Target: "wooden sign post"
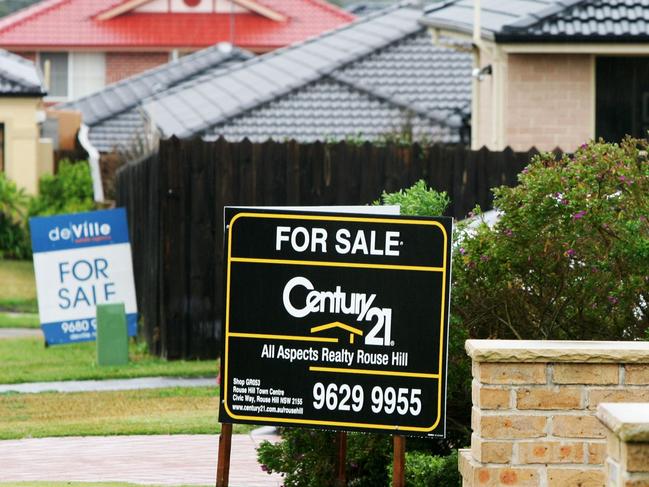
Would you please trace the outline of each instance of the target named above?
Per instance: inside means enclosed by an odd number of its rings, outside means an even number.
[[[221,426],[221,431],[219,439],[216,487],[228,487],[229,483],[229,476],[232,432],[232,424],[222,423]]]
[[[335,438],[337,450],[336,465],[336,478],[335,487],[346,487],[347,483],[346,474],[346,465],[347,443],[347,432],[337,432]]]
[[[405,487],[405,452],[406,438],[401,435],[393,435],[393,474],[392,487]]]

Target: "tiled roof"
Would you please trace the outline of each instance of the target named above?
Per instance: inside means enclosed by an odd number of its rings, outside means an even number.
[[[44,96],[45,92],[40,75],[34,63],[22,57],[0,49],[0,95],[19,96]]]
[[[219,74],[230,65],[251,58],[251,54],[236,48],[233,49],[226,45],[217,45],[183,57],[177,60],[144,72],[110,85],[103,89],[78,100],[57,105],[56,108],[81,111],[83,115],[83,122],[90,127],[89,140],[99,151],[106,152],[129,144],[132,139],[141,136],[145,130],[145,122],[140,109],[142,102],[155,94],[169,89],[175,86],[201,77]]]
[[[209,139],[222,135],[229,139],[249,138],[257,142],[271,137],[277,139],[295,138],[301,141],[309,141],[355,137],[372,140],[391,133],[412,130],[415,139],[429,139],[446,142],[458,142],[458,115],[468,117],[471,89],[470,77],[471,65],[470,56],[450,49],[435,47],[427,33],[422,30],[390,46],[350,64],[284,96],[234,117],[208,130]]]
[[[481,0],[481,27],[483,37],[500,42],[531,42],[554,41],[594,42],[645,41],[649,40],[649,0]],[[473,0],[453,0],[429,7],[422,22],[426,25],[471,34],[473,27]]]
[[[573,39],[583,38],[596,40],[607,39],[615,40],[625,38],[635,39],[640,38],[649,39],[649,0],[611,0],[601,1],[591,0],[580,2],[568,8],[561,9],[540,21],[529,19],[512,25],[503,32],[503,36],[509,35],[515,38],[520,35],[524,35],[534,38],[544,38],[569,37]]]
[[[470,107],[471,77],[471,59],[469,54],[435,46],[425,28],[417,24],[422,12],[411,7],[401,6],[359,21],[351,25],[313,40],[245,61],[245,54],[235,50],[230,56],[215,47],[184,57],[177,61],[112,85],[97,93],[58,107],[81,110],[86,124],[90,126],[89,139],[103,153],[125,145],[146,132],[145,111],[165,135],[217,137],[223,135],[233,140],[248,137],[255,140],[295,138],[305,141],[362,136],[369,139],[411,127],[415,137],[457,142],[462,118],[467,116]]]
[[[357,90],[331,79],[327,79],[308,86],[289,95],[210,129],[205,139],[212,140],[222,136],[229,140],[240,140],[246,137],[254,142],[259,142],[272,138],[276,140],[294,139],[303,142],[338,140],[356,137],[363,140],[375,140],[393,134],[408,132],[416,140],[433,140],[441,142],[458,142],[458,130],[439,123],[368,94]]]
[[[236,127],[247,127],[249,137],[262,138],[269,136],[291,138],[304,129],[304,140],[313,137],[325,138],[335,133],[326,127],[339,126],[337,132],[353,136],[363,132],[372,133],[385,132],[386,127],[401,127],[404,120],[420,117],[422,124],[438,127],[435,133],[452,133],[449,137],[457,139],[461,120],[460,112],[469,106],[471,60],[468,54],[434,46],[419,22],[421,11],[417,8],[401,5],[362,19],[350,25],[308,41],[251,60],[236,66],[221,75],[184,84],[156,96],[143,107],[164,135],[191,136],[200,134],[212,137],[222,133],[239,136]],[[358,110],[345,109],[345,102],[356,104]],[[337,106],[338,110],[321,109],[326,105]]]
[[[231,38],[231,19],[229,14],[211,13],[159,13],[129,12],[107,20],[98,20],[97,15],[118,3],[114,0],[45,0],[39,3],[8,16],[0,20],[0,46],[9,49],[96,48],[105,50],[136,47],[168,49],[175,48],[203,48],[220,42],[231,41],[237,46],[254,49],[273,49],[305,39],[348,23],[355,18],[350,14],[322,0],[254,0],[287,17],[288,21],[276,21],[255,13],[234,13],[234,39]]]

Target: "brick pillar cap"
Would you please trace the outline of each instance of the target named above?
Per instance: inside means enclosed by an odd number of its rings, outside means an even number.
[[[649,363],[649,342],[635,341],[571,341],[529,340],[467,340],[465,346],[466,352],[475,362],[506,362],[527,363],[542,362],[565,363]]]
[[[649,403],[602,403],[598,405],[597,416],[601,422],[617,435],[622,441],[629,442],[645,442],[649,441]]]

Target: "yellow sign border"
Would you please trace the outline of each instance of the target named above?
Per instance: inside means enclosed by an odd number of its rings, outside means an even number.
[[[441,223],[434,221],[403,219],[321,215],[303,215],[297,214],[241,212],[233,217],[228,227],[228,246],[226,288],[225,345],[225,362],[223,367],[224,377],[222,382],[223,406],[231,418],[252,421],[259,420],[280,423],[288,423],[310,425],[349,427],[363,429],[392,429],[396,431],[430,432],[436,429],[441,419],[441,405],[442,397],[441,376],[444,359],[444,337],[445,325],[444,314],[446,303],[446,275],[448,268],[447,256],[448,246],[448,235],[444,227]],[[230,290],[231,268],[232,262],[270,263],[303,265],[390,269],[399,270],[442,272],[442,300],[440,312],[440,348],[437,378],[430,378],[438,381],[438,393],[437,418],[431,427],[400,426],[385,424],[359,423],[347,422],[238,415],[230,410],[227,403],[229,341],[231,336],[236,337],[236,333],[231,334],[229,330],[230,318]],[[263,259],[232,257],[232,232],[235,222],[243,218],[289,219],[320,221],[337,221],[371,223],[380,223],[433,226],[442,230],[444,246],[442,267],[412,266],[318,261],[307,261],[275,259]],[[410,374],[403,374],[406,378]]]

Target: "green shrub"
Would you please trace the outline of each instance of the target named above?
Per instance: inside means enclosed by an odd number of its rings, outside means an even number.
[[[406,461],[405,482],[407,487],[459,487],[461,479],[458,470],[458,456],[457,449],[447,456],[434,456],[427,453],[418,451],[410,452],[406,452]],[[389,465],[389,475],[391,478],[392,472],[392,465]]]
[[[269,472],[276,472],[284,475],[284,486],[289,487],[333,487],[335,483],[335,458],[337,453],[334,433],[300,428],[285,428],[282,432],[282,441],[275,444],[265,441],[258,447],[258,459],[264,469]],[[387,485],[386,467],[391,457],[391,441],[387,435],[370,435],[359,433],[348,433],[347,438],[347,454],[346,473],[349,487],[378,487]]]
[[[18,189],[15,183],[7,178],[4,173],[0,173],[0,258],[8,258],[23,259],[29,257],[30,253],[30,246],[26,228],[24,215],[27,202],[27,197],[22,189]]]
[[[427,187],[425,180],[419,180],[411,187],[407,189],[392,193],[388,193],[384,192],[381,197],[382,203],[386,205],[400,205],[402,215],[425,216],[438,216],[443,214],[450,202],[449,198],[445,192],[440,193]]]
[[[45,216],[57,214],[91,211],[96,208],[93,196],[93,185],[89,165],[85,162],[79,162],[61,161],[56,175],[43,175],[39,182],[39,195],[32,200],[29,206],[29,216]]]
[[[512,188],[502,187],[495,190],[495,204],[504,214],[492,230],[482,224],[474,234],[463,241],[455,255],[453,271],[453,308],[472,337],[487,338],[610,340],[641,338],[649,326],[649,162],[647,156],[647,141],[627,139],[621,144],[593,143],[581,146],[572,157],[566,156],[557,159],[553,154],[541,154],[519,176],[519,186]]]

